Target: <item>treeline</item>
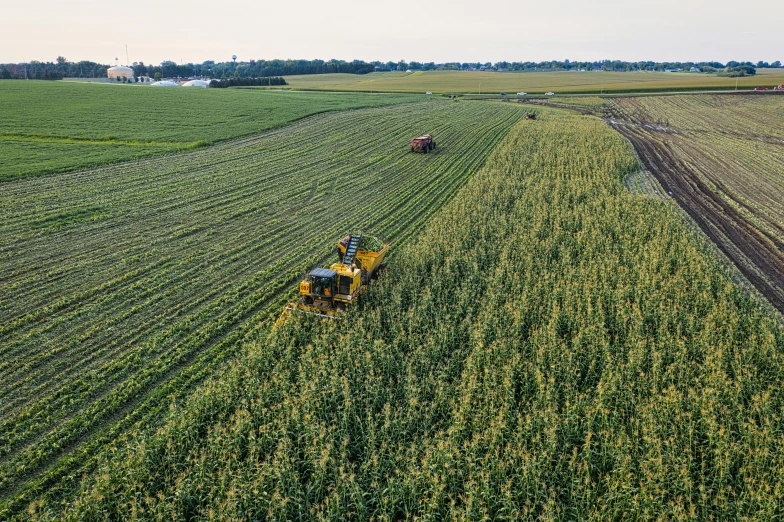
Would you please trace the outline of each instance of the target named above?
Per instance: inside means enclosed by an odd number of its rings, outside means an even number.
[[[256,78],[230,78],[222,80],[212,80],[209,85],[210,88],[223,88],[239,86],[272,86],[287,85],[287,83],[283,77],[260,77]]]
[[[0,64],[0,79],[23,79],[58,80],[65,77],[76,78],[105,78],[107,75],[106,71],[111,66],[89,61],[70,62],[60,55],[55,62],[48,62],[32,61],[28,63],[14,63]]]
[[[188,64],[178,65],[173,62],[164,62],[159,66],[149,66],[141,62],[132,64],[136,76],[154,76],[157,71],[164,77],[186,77],[195,76],[217,78],[249,78],[296,75],[335,73],[364,74],[375,71],[398,71],[463,70],[514,71],[610,71],[616,72],[633,71],[689,71],[695,68],[700,72],[714,73],[737,67],[762,68],[778,68],[782,66],[780,60],[770,63],[761,61],[756,63],[731,61],[724,63],[714,61],[696,62],[665,62],[643,61],[631,62],[616,60],[586,61],[551,61],[533,62],[529,61],[513,62],[448,62],[442,63],[409,61],[367,61],[356,60],[349,62],[341,60],[250,60],[246,62],[222,62],[206,61],[200,64]]]
[[[159,72],[162,77],[189,77],[193,76],[223,79],[234,78],[264,78],[288,75],[321,74],[334,73],[365,74],[376,70],[376,65],[357,60],[350,62],[339,60],[251,60],[247,62],[227,62],[217,63],[213,61],[206,61],[200,64],[179,64],[169,61],[164,61],[160,66],[146,65],[142,62],[135,62],[132,66],[135,76],[148,76],[153,77]]]
[[[733,67],[728,67],[724,70],[718,73],[719,76],[734,77],[742,77],[750,75],[756,75],[756,70],[754,67],[747,65],[741,65]]]
[[[781,61],[767,62],[745,62],[731,61],[724,63],[712,61],[700,62],[666,62],[640,61],[632,62],[617,60],[583,61],[558,60],[535,62],[530,61],[510,62],[437,62],[375,61],[367,62],[360,60],[275,60],[250,60],[246,62],[217,62],[209,60],[199,64],[192,63],[178,64],[172,61],[165,61],[158,65],[147,65],[143,62],[134,62],[131,66],[137,78],[142,76],[170,78],[204,77],[220,79],[263,78],[297,75],[334,73],[364,74],[376,71],[479,70],[494,71],[610,71],[614,72],[635,71],[687,71],[709,73],[720,73],[731,76],[755,74],[757,68],[782,68]],[[61,56],[54,62],[42,62],[36,61],[20,64],[0,64],[0,79],[20,78],[41,79],[60,79],[64,77],[89,78],[105,78],[109,65],[87,61],[71,62]]]

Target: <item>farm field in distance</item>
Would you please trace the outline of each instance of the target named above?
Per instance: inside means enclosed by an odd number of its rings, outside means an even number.
[[[317,113],[416,101],[419,97],[408,95],[369,95],[225,89],[158,89],[143,85],[116,85],[103,83],[20,81],[0,81],[0,181],[100,164],[120,161],[147,155],[174,152],[268,130]]]
[[[644,165],[700,227],[739,268],[749,281],[780,311],[784,312],[784,96],[768,95],[691,95],[683,96],[620,98],[612,100],[606,108],[612,125],[632,142]]]
[[[2,183],[0,198],[0,485],[0,519],[25,511],[31,501],[55,500],[66,494],[101,452],[121,442],[127,432],[162,421],[171,404],[239,352],[243,344],[267,329],[305,269],[332,259],[337,238],[356,228],[380,232],[400,245],[413,237],[433,214],[460,189],[524,112],[520,107],[503,104],[457,103],[432,99],[426,102],[319,115],[270,132],[178,154]],[[439,137],[439,149],[427,155],[409,153],[409,137],[427,132]],[[300,93],[282,94],[280,99],[296,99]],[[256,93],[238,93],[251,99]]]
[[[724,90],[735,89],[737,79],[706,74],[688,73],[633,72],[616,73],[612,72],[500,72],[469,71],[425,71],[412,73],[398,72],[381,72],[362,75],[346,74],[334,74],[286,76],[291,88],[308,90],[423,93],[430,91],[437,94],[446,93],[471,93],[496,94],[503,91],[513,95],[521,91],[538,94],[550,91],[557,93],[594,93],[707,90],[719,89]],[[759,86],[770,87],[784,83],[784,69],[759,69],[756,76],[739,78],[737,84],[740,89],[752,89]]]
[[[784,339],[777,322],[739,289],[671,207],[660,200],[628,192],[621,180],[639,167],[624,139],[598,118],[539,108],[539,119],[519,122],[468,182],[411,243],[399,243],[385,273],[344,321],[295,320],[250,344],[245,356],[172,409],[161,430],[131,434],[128,446],[110,452],[74,500],[62,505],[38,503],[29,511],[39,518],[72,521],[119,519],[130,513],[138,520],[341,520],[773,520],[780,514],[784,477]]]

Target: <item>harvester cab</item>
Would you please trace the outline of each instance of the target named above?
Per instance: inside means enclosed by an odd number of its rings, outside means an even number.
[[[362,283],[361,271],[357,268],[340,263],[335,263],[329,269],[321,268],[314,268],[300,284],[301,304],[308,306],[313,306],[323,311],[343,310],[347,304],[352,302],[358,294]]]

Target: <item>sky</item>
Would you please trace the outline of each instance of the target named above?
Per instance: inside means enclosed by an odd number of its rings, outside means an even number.
[[[141,61],[153,65],[165,60],[200,63],[206,60],[227,61],[236,53],[237,60],[286,58],[438,62],[476,62],[565,60],[592,61],[601,59],[671,61],[784,61],[784,0],[729,1],[685,0],[521,0],[451,0],[367,1],[347,0],[137,0],[121,2],[113,0],[3,0],[0,9],[0,62],[53,61],[61,54],[71,61],[88,60],[110,64]]]

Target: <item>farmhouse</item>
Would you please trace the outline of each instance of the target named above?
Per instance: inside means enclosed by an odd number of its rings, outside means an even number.
[[[115,66],[107,69],[107,75],[110,80],[113,80],[118,78],[122,79],[123,77],[131,81],[134,77],[134,73],[132,68],[124,66]]]

